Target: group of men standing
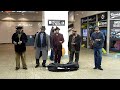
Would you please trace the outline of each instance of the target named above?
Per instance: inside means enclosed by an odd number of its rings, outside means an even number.
[[[59,29],[56,25],[56,28],[52,27],[51,31],[50,36],[44,31],[46,30],[45,26],[42,26],[38,32],[36,33],[35,38],[34,47],[36,52],[35,53],[36,64],[35,68],[39,67],[40,65],[40,64],[39,60],[41,56],[43,61],[41,66],[46,67],[46,61],[48,57],[48,52],[51,48],[51,52],[50,59],[54,61],[54,63],[60,63],[62,54],[62,44],[64,43],[64,39],[63,34],[59,33],[60,27]],[[16,32],[13,34],[12,39],[12,43],[13,43],[15,47],[16,58],[16,70],[20,69],[20,57],[21,57],[23,68],[23,69],[27,70],[26,59],[25,55],[26,49],[26,44],[27,40],[28,40],[26,35],[23,31],[23,27],[21,26],[17,26],[16,28]],[[69,37],[68,43],[69,57],[69,62],[67,63],[72,63],[74,62],[73,60],[75,54],[75,63],[78,63],[79,59],[80,50],[81,44],[81,37],[78,33],[77,35],[77,31],[73,29],[72,32],[72,33]],[[98,42],[100,43],[96,45],[98,45],[96,48],[94,49],[96,54],[95,55],[95,68],[93,69],[97,69],[97,68],[102,70],[101,65],[101,50],[102,49],[97,49],[98,46],[100,48],[103,46],[99,46],[101,44],[103,43],[104,39],[104,38],[101,33],[98,35],[97,40],[95,36],[96,33],[92,35],[93,44]],[[100,55],[98,55],[99,53]]]

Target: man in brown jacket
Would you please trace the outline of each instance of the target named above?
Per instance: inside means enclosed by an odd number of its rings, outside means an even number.
[[[57,26],[55,30],[56,30],[56,32],[53,36],[53,47],[55,55],[55,59],[54,62],[56,63],[60,63],[61,58],[62,54],[62,44],[64,41],[64,39],[63,34],[59,33],[59,29],[60,30]]]

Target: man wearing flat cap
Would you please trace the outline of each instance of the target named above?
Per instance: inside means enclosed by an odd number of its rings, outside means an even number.
[[[15,48],[16,58],[15,57],[16,61],[16,70],[20,69],[20,57],[22,61],[23,70],[24,68],[26,70],[27,69],[26,60],[25,51],[26,53],[26,46],[27,40],[28,40],[26,35],[23,31],[23,27],[22,26],[18,26],[16,27],[16,31],[12,36],[12,43],[13,43]]]
[[[36,50],[36,55],[35,56],[36,60],[36,64],[35,68],[39,67],[40,65],[40,64],[39,60],[42,55],[43,62],[42,63],[43,68],[44,67],[46,67],[46,62],[48,55],[48,51],[50,48],[50,42],[49,35],[45,33],[45,26],[43,26],[42,25],[41,30],[36,36],[34,46]]]
[[[69,58],[69,62],[67,63],[73,63],[74,53],[75,55],[75,63],[78,63],[79,59],[80,50],[81,42],[81,38],[79,34],[77,34],[77,32],[73,27],[72,32],[72,33],[69,37],[68,44],[68,48],[70,53]]]
[[[59,33],[60,28],[56,27],[55,31],[57,32],[53,35],[53,48],[55,56],[54,61],[56,63],[60,63],[62,54],[62,45],[64,41],[64,39],[63,34]]]

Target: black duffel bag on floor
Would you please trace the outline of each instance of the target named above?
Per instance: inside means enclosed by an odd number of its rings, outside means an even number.
[[[58,72],[70,71],[74,71],[79,69],[79,64],[78,63],[74,63],[60,64],[56,63],[52,63],[47,66],[49,71]]]

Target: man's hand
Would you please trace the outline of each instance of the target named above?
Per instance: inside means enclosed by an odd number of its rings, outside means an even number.
[[[20,45],[22,42],[23,41],[19,41],[18,44]]]
[[[14,43],[13,41],[14,45],[17,45],[17,42],[14,41]]]
[[[61,43],[62,43],[62,41],[58,41]]]
[[[95,39],[96,41],[100,41],[102,39]]]
[[[73,45],[75,45],[75,43],[70,43]]]

